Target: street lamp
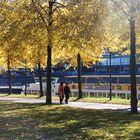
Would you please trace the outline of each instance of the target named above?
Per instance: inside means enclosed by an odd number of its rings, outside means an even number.
[[[112,65],[111,61],[112,55],[111,51],[109,51],[109,86],[110,84],[109,89],[110,90],[109,94],[110,102],[112,99]]]

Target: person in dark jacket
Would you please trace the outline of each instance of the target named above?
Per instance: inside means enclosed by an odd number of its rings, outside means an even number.
[[[65,99],[65,103],[68,104],[69,95],[71,92],[67,82],[64,88]]]

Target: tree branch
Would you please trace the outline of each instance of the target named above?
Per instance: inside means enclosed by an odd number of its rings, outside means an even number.
[[[129,17],[130,15],[121,7],[120,3],[115,0],[110,0],[114,3],[113,4],[119,7],[127,18],[129,21]]]
[[[32,2],[36,10],[40,16],[45,25],[46,29],[48,29],[47,23],[46,23],[45,19],[40,11],[37,7],[34,1],[35,0],[32,0]]]

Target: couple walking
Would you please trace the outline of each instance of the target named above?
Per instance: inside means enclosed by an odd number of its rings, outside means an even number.
[[[64,88],[63,83],[64,82],[61,82],[58,89],[58,95],[60,99],[60,103],[61,105],[64,98],[64,94],[65,96],[65,103],[68,104],[69,95],[70,93],[70,89],[68,85],[68,84],[67,82]]]

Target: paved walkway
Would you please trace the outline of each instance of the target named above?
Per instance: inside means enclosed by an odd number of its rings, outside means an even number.
[[[130,105],[123,105],[113,104],[95,103],[79,102],[69,102],[69,104],[62,104],[62,106],[66,106],[79,108],[90,109],[104,109],[119,110],[130,110]],[[20,98],[12,98],[4,97],[0,97],[0,100],[7,101],[5,100],[19,103],[45,103],[45,99],[36,99]],[[54,104],[59,104],[59,102],[57,101],[53,101]]]

